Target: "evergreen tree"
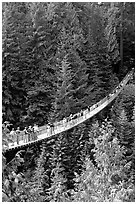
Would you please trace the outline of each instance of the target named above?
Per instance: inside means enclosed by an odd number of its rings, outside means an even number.
[[[106,17],[105,17],[103,12],[103,8],[101,7],[96,3],[89,3],[85,5],[81,5],[81,9],[79,13],[84,15],[86,14],[85,18],[81,18],[80,14],[79,17],[81,19],[82,23],[82,27],[84,31],[84,35],[85,39],[84,46],[81,53],[80,54],[81,58],[85,61],[88,69],[87,68],[88,78],[88,88],[90,91],[89,99],[90,103],[94,104],[95,103],[104,97],[111,89],[115,86],[113,85],[118,83],[116,78],[115,75],[113,75],[112,71],[111,60],[108,54],[107,45],[107,41],[105,32],[106,24]],[[86,25],[87,29],[85,29],[85,25]],[[87,16],[89,16],[88,18],[87,20]]]
[[[134,87],[131,83],[124,88],[124,89],[116,100],[112,109],[111,117],[114,125],[116,128],[117,134],[121,145],[125,146],[126,150],[126,152],[125,154],[127,162],[131,161],[131,167],[129,171],[127,173],[131,178],[132,182],[134,182],[134,178],[135,160],[135,150],[134,152],[135,146],[135,134],[134,107]]]
[[[125,153],[127,161],[127,162],[131,161],[131,168],[128,173],[127,171],[128,177],[130,174],[130,179],[132,176],[132,180],[133,178],[135,167],[135,150],[134,152],[135,148],[135,132],[134,125],[133,123],[129,123],[126,116],[124,109],[121,112],[121,113],[119,117],[119,126],[118,133],[119,139],[121,144],[126,147],[126,155]]]
[[[9,202],[9,201],[13,202],[15,201],[17,196],[17,192],[19,187],[22,183],[24,179],[23,178],[23,173],[19,172],[18,170],[19,166],[20,168],[24,162],[23,158],[22,157],[23,150],[21,150],[17,152],[15,156],[9,163],[7,162],[5,157],[3,155],[3,166],[2,181],[2,185],[3,193],[8,196],[6,198],[4,195],[3,199],[4,199],[3,201]]]
[[[23,202],[43,202],[48,201],[48,189],[51,185],[50,176],[49,177],[51,170],[51,161],[49,161],[49,157],[51,157],[49,151],[50,153],[50,147],[47,147],[46,143],[44,141],[41,146],[41,152],[40,150],[38,155],[38,149],[37,152],[31,150],[27,151],[27,152],[24,158],[25,165],[24,172],[24,177],[25,177],[21,186],[19,186],[16,192],[16,196],[14,196],[14,199],[16,199],[16,201]],[[34,154],[35,156],[35,158],[30,161],[29,155],[30,153],[32,158],[33,156]],[[25,157],[28,157],[30,165],[27,165],[27,161]],[[33,160],[35,160],[35,164],[34,162]],[[33,151],[33,155],[32,153]],[[33,164],[33,168],[32,166]]]
[[[119,45],[120,54],[121,62],[122,67],[119,67],[120,78],[123,78],[123,75],[125,75],[126,71],[131,69],[134,65],[135,46],[135,12],[134,14],[135,8],[135,3],[133,2],[116,2],[113,6],[118,8],[118,11],[116,19],[117,24],[116,31],[117,40]],[[116,65],[119,66],[119,64]]]
[[[35,32],[34,31],[33,46],[33,53],[34,59],[35,59],[32,67],[31,68],[31,76],[29,82],[30,85],[27,90],[27,97],[28,101],[27,106],[27,115],[29,116],[30,122],[34,122],[38,121],[39,124],[45,124],[48,119],[48,114],[51,108],[52,96],[53,87],[54,75],[54,71],[52,68],[52,59],[54,55],[55,47],[55,42],[56,27],[54,26],[53,17],[49,14],[47,12],[46,7],[44,7],[40,4],[37,5],[37,9],[36,11],[34,16],[33,14],[33,25]]]
[[[78,172],[82,172],[81,171],[82,164],[81,155],[84,156],[81,152],[83,150],[85,141],[84,142],[85,136],[85,125],[79,125],[78,127],[66,132],[66,133],[59,134],[58,138],[57,139],[53,148],[52,158],[51,160],[52,168],[56,168],[57,163],[59,162],[61,167],[64,169],[64,173],[67,180],[66,184],[66,188],[68,189],[72,189],[74,184],[73,177],[74,179],[74,171]]]
[[[72,83],[72,73],[70,66],[68,62],[68,58],[66,54],[61,61],[61,66],[59,68],[57,75],[57,89],[55,101],[54,105],[55,111],[55,117],[59,120],[63,119],[63,117],[69,116],[71,112],[72,110],[73,112],[74,102],[73,96],[74,88],[74,87]]]
[[[128,70],[135,66],[134,55],[135,57],[135,3],[133,2],[125,2],[123,12],[123,51],[124,49],[123,56],[123,60],[124,64],[128,69]]]
[[[108,122],[100,127],[99,135],[94,137],[95,146],[94,150],[95,154],[95,159],[97,166],[93,165],[89,158],[86,158],[83,173],[79,176],[77,173],[75,179],[76,185],[73,194],[73,201],[95,202],[99,202],[107,201],[111,202],[116,201],[125,201],[130,200],[130,194],[134,195],[134,190],[133,185],[125,186],[124,178],[126,169],[130,169],[130,163],[126,163],[124,159],[124,148],[120,146],[118,141],[116,137],[111,141],[109,141],[111,134],[115,131],[111,124]],[[96,135],[96,132],[92,133]]]
[[[74,113],[80,110],[80,107],[83,106],[84,102],[86,103],[87,97],[85,98],[86,87],[87,83],[87,79],[86,66],[79,57],[78,50],[80,50],[82,46],[83,40],[82,30],[81,30],[75,9],[71,3],[62,3],[60,7],[57,7],[56,12],[60,18],[59,21],[61,29],[58,38],[58,44],[59,42],[58,50],[56,54],[56,60],[57,64],[56,67],[58,79],[57,84],[57,96],[55,96],[55,100],[54,107],[55,105],[58,110],[59,106],[57,107],[57,103],[65,104],[64,106],[65,112],[63,116],[67,116],[70,114],[70,110],[71,108],[71,113]],[[62,16],[59,16],[61,12]],[[63,90],[64,88],[64,93],[62,92]],[[63,24],[62,26],[62,22],[63,20]],[[56,102],[57,99],[58,102]],[[64,97],[64,102],[63,100]],[[59,100],[61,101],[60,103]],[[68,105],[69,102],[69,107]]]
[[[52,169],[51,176],[52,177],[51,180],[51,187],[47,190],[49,191],[48,200],[51,202],[62,202],[67,201],[66,192],[66,181],[67,181],[63,173],[64,169],[61,166],[59,162],[56,165],[56,167]]]
[[[2,63],[3,69],[2,75],[3,95],[3,121],[7,120],[15,126],[32,124],[35,122],[40,125],[49,122],[59,121],[68,116],[79,112],[89,106],[94,104],[107,95],[118,84],[118,80],[114,72],[118,73],[122,79],[125,74],[134,64],[134,44],[135,46],[134,34],[135,14],[133,2],[120,3],[74,2],[4,2],[2,9]],[[8,165],[3,156],[3,201],[29,202],[68,201],[110,201],[134,201],[135,161],[135,123],[134,78],[130,83],[116,99],[113,104],[111,119],[113,123],[114,127],[108,122],[101,124],[101,120],[92,126],[91,123],[95,118],[79,125],[70,130],[58,135],[54,138],[42,143],[40,150],[37,145],[27,149],[24,159],[24,165],[22,166],[23,161],[19,153]],[[8,147],[8,143],[12,141],[10,137],[8,124],[4,123],[2,128],[3,138],[3,150]],[[119,51],[121,54],[121,65],[124,60],[122,69],[119,71]],[[18,168],[25,172],[25,177],[23,180]]]
[[[6,113],[4,117],[9,120],[15,122],[19,122],[22,112],[24,112],[24,108],[23,104],[25,103],[25,94],[26,96],[24,85],[23,87],[24,74],[26,67],[26,65],[23,59],[25,58],[25,51],[29,41],[30,37],[31,30],[29,30],[29,24],[30,26],[29,20],[29,16],[25,14],[27,13],[27,9],[25,5],[25,3],[9,3],[8,6],[9,12],[7,17],[6,26],[6,35],[4,43],[3,52],[3,104],[4,110]]]
[[[105,29],[106,33],[106,37],[108,42],[108,52],[111,59],[111,63],[113,64],[117,64],[118,63],[120,59],[119,52],[119,48],[116,36],[116,28],[118,21],[117,23],[117,19],[118,7],[116,7],[115,3],[110,3],[110,7],[107,8],[107,12],[106,17],[107,24]],[[105,10],[104,13],[106,10],[105,8]]]
[[[131,84],[126,85],[121,93],[120,93],[118,98],[116,98],[114,105],[113,105],[111,117],[112,117],[114,123],[116,124],[118,118],[121,113],[121,112],[124,108],[125,113],[127,117],[127,119],[130,123],[132,120],[133,113],[135,102],[135,89],[134,85],[130,83]]]

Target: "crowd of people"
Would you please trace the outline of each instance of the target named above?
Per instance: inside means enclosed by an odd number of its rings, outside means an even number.
[[[50,123],[46,126],[46,130],[47,134],[54,134],[55,128],[57,129],[58,128],[61,126],[65,127],[64,128],[70,123],[67,122],[76,122],[76,120],[83,116],[86,119],[88,113],[92,111],[98,107],[107,99],[108,99],[108,100],[122,88],[127,77],[130,77],[131,73],[129,73],[124,80],[124,81],[121,82],[113,91],[114,92],[112,92],[102,100],[92,106],[88,106],[85,110],[81,110],[81,111],[77,113],[72,115],[71,113],[70,116],[66,117],[64,117],[61,121],[50,124]]]
[[[13,127],[10,133],[11,139],[13,141],[13,145],[16,141],[17,145],[19,145],[20,141],[23,141],[23,143],[27,143],[28,142],[37,140],[37,136],[39,131],[39,129],[38,127],[35,123],[34,126],[25,127],[23,131],[20,130],[20,127],[17,127],[16,131]]]
[[[131,76],[131,73],[128,73],[124,80],[110,93],[107,97],[109,99],[115,94],[123,87],[125,80]]]
[[[66,117],[64,117],[61,121],[53,123],[49,123],[45,126],[44,133],[45,133],[50,136],[51,135],[55,134],[55,130],[62,128],[60,127],[66,128],[66,125],[71,124],[67,122],[77,122],[75,121],[81,117],[85,117],[83,118],[86,119],[88,113],[95,109],[100,105],[107,99],[109,100],[113,95],[119,91],[124,84],[124,82],[126,79],[123,80],[111,93],[102,100],[92,106],[88,106],[85,110],[81,110],[81,111],[73,115],[71,113],[70,116]],[[38,126],[35,123],[34,126],[25,127],[23,131],[20,131],[20,130],[19,126],[15,131],[13,127],[10,133],[10,134],[12,138],[13,142],[17,142],[17,145],[19,145],[19,143],[22,139],[24,144],[28,142],[37,140],[37,138],[39,130]],[[127,75],[128,78],[131,74],[131,73]]]

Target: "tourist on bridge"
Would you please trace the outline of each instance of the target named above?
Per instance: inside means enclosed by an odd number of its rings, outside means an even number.
[[[16,132],[13,127],[10,133],[11,138],[12,142],[13,146],[16,139]]]
[[[123,86],[123,82],[122,81],[120,85],[121,85],[122,88]]]
[[[27,143],[28,141],[28,134],[27,127],[25,127],[23,131],[24,133],[24,143]]]
[[[17,145],[19,145],[20,135],[20,127],[17,127],[16,134]]]
[[[71,121],[73,119],[73,115],[71,113],[69,117],[68,116],[68,121]]]
[[[90,109],[91,110],[96,108],[96,107],[95,103]]]
[[[32,141],[36,139],[34,139],[35,137],[34,128],[32,126],[31,128],[31,139]]]
[[[33,128],[34,136],[34,140],[37,140],[37,136],[39,131],[38,125],[34,124]]]
[[[94,105],[96,105],[96,109],[99,105],[99,102]]]
[[[113,94],[114,93],[110,93],[107,97],[108,101],[110,99]]]
[[[67,126],[66,125],[66,121],[67,122],[66,118],[63,118],[63,127]]]
[[[75,115],[77,115],[76,122],[78,121],[81,115],[80,116],[80,112],[79,112]]]
[[[78,115],[76,114],[74,114],[72,118],[72,120],[73,120],[77,119]]]
[[[110,96],[108,94],[107,96],[107,100],[109,100]]]
[[[32,133],[33,131],[31,126],[29,126],[28,130],[27,128],[28,134],[28,142],[30,142],[32,138]]]
[[[123,87],[123,83],[120,83],[118,87],[119,89]]]
[[[90,106],[88,106],[88,110],[90,113]]]
[[[119,88],[117,88],[116,89],[115,88],[113,92],[114,94],[117,93],[118,89]]]
[[[86,120],[87,117],[88,109],[84,110],[84,114]]]
[[[49,137],[50,133],[50,124],[48,122],[47,127],[47,134]]]
[[[54,134],[54,124],[52,123],[50,123],[50,128],[51,134]]]
[[[83,110],[80,111],[80,116],[83,116]]]

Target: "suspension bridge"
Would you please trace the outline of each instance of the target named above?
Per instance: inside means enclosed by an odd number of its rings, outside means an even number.
[[[32,141],[26,142],[26,143],[22,140],[19,141],[19,144],[15,143],[17,142],[11,143],[10,142],[8,147],[4,149],[5,152],[10,151],[14,149],[21,149],[22,147],[32,145],[36,143],[52,136],[66,131],[82,123],[92,117],[98,113],[111,103],[119,94],[123,89],[128,82],[131,77],[132,77],[133,71],[133,70],[129,72],[114,90],[107,96],[95,104],[93,106],[89,107],[83,111],[82,111],[79,113],[75,114],[77,117],[72,116],[70,120],[69,121],[65,120],[67,121],[62,120],[53,124],[54,129],[47,129],[47,128],[46,124],[42,131],[39,132],[37,136],[37,139]]]

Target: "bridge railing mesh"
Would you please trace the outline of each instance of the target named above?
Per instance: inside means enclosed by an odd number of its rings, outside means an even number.
[[[129,72],[119,84],[109,95],[105,97],[101,100],[95,104],[88,108],[83,111],[79,112],[80,113],[75,114],[75,116],[77,115],[78,116],[74,119],[73,120],[74,116],[73,114],[71,118],[67,118],[67,122],[64,122],[64,120],[62,120],[58,122],[53,123],[53,127],[47,129],[47,125],[41,126],[39,127],[39,131],[37,134],[37,138],[39,141],[39,136],[43,135],[45,135],[46,136],[45,137],[49,137],[56,134],[60,133],[72,128],[77,125],[83,122],[89,118],[93,116],[98,112],[108,105],[112,100],[114,100],[124,87],[131,77],[133,72],[133,70]],[[15,148],[13,147],[18,145],[16,144],[15,144],[10,148]],[[23,137],[23,130],[21,134],[22,136],[21,138],[23,138]],[[28,141],[30,143],[35,141]],[[21,144],[24,145],[24,144],[25,143]],[[19,140],[20,143],[20,138]],[[42,137],[43,138],[44,136]]]

